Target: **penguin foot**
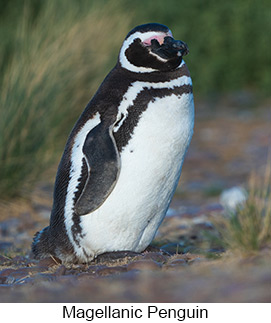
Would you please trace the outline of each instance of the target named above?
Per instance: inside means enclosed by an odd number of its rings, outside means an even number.
[[[141,254],[136,252],[130,251],[116,251],[114,252],[108,252],[101,254],[96,257],[95,262],[98,263],[106,262],[115,261],[119,259],[122,259],[127,257],[132,258],[137,256]]]
[[[154,252],[158,252],[164,255],[170,255],[169,253],[164,250],[160,248],[155,246],[149,245],[142,253]]]
[[[154,247],[156,246],[149,245],[145,250],[144,249],[142,253],[151,252],[161,252],[161,249],[158,247]]]

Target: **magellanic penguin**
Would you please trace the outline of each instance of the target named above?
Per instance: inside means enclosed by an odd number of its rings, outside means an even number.
[[[174,39],[168,27],[154,22],[138,26],[129,32],[121,47],[116,65],[106,77],[76,123],[68,139],[58,170],[55,183],[53,206],[49,226],[35,234],[32,249],[35,257],[39,259],[54,255],[64,262],[85,263],[105,252],[124,251],[142,252],[150,244],[167,211],[180,177],[183,161],[192,136],[194,123],[194,107],[191,78],[183,58],[188,52],[188,47],[184,42]]]

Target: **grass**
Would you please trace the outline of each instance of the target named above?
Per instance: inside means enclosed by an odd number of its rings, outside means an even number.
[[[233,91],[238,91],[242,89],[258,91],[269,96],[271,83],[270,76],[271,56],[269,55],[271,51],[268,30],[271,30],[271,2],[267,0],[258,1],[254,0],[234,0],[224,1],[207,0],[203,1],[199,0],[190,1],[168,0],[165,5],[165,0],[155,0],[155,7],[152,1],[143,1],[138,3],[134,1],[125,1],[129,3],[134,3],[134,7],[139,8],[139,13],[136,18],[140,17],[141,21],[159,21],[169,26],[173,30],[173,35],[188,43],[190,53],[185,59],[189,65],[193,81],[194,91],[202,95]]]
[[[124,36],[122,32],[129,20],[123,15],[120,24],[121,11],[113,4],[105,9],[101,7],[94,7],[86,14],[78,14],[77,6],[72,2],[63,8],[61,16],[56,2],[48,2],[43,8],[35,22],[31,24],[31,11],[29,6],[25,5],[22,16],[14,32],[15,47],[12,57],[5,68],[1,84],[0,127],[0,198],[4,199],[21,195],[23,190],[40,177],[43,170],[49,167],[50,163],[54,161],[62,149],[72,125],[78,117],[91,96],[104,76],[100,74],[111,62],[111,57]],[[112,29],[116,34],[112,38]]]
[[[136,25],[152,21],[163,23],[169,26],[176,37],[187,42],[190,49],[190,55],[186,58],[193,78],[195,95],[218,92],[246,89],[268,93],[271,85],[270,70],[271,63],[269,35],[267,31],[271,29],[271,3],[267,0],[260,1],[252,0],[245,1],[239,0],[218,3],[213,0],[200,1],[158,0],[154,3],[150,0],[143,1],[121,0],[112,1],[102,0],[72,0],[66,1],[18,0],[0,1],[0,35],[1,39],[0,58],[0,199],[7,199],[28,193],[37,179],[41,179],[44,170],[59,160],[66,139],[74,123],[102,80],[115,63],[120,45],[128,31]]]
[[[259,179],[255,174],[251,175],[249,183],[249,194],[246,202],[242,207],[238,207],[235,212],[228,214],[224,219],[220,219],[216,226],[220,234],[220,244],[224,245],[226,249],[245,254],[254,253],[271,246],[271,163],[266,168],[265,174],[263,179]]]

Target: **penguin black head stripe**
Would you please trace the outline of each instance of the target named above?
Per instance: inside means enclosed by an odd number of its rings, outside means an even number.
[[[142,72],[165,71],[172,70],[179,66],[182,60],[182,56],[186,55],[188,52],[187,46],[184,42],[174,39],[170,30],[166,26],[159,24],[145,24],[137,27],[128,33],[121,49],[120,54],[120,62],[123,67],[135,72]]]
[[[59,165],[54,188],[54,199],[49,226],[40,231],[35,235],[32,248],[35,257],[39,259],[54,255],[64,262],[89,262],[98,255],[106,252],[123,251],[141,252],[150,244],[166,213],[178,183],[185,155],[193,133],[194,117],[194,108],[191,77],[183,58],[189,51],[185,42],[175,40],[167,26],[157,24],[147,24],[138,26],[129,32],[121,47],[117,64],[106,77],[72,129]]]

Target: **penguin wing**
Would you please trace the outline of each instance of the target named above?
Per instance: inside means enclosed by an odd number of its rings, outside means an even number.
[[[83,147],[83,151],[88,170],[87,178],[81,194],[75,204],[75,211],[77,215],[84,215],[92,212],[101,206],[110,194],[116,184],[118,178],[120,167],[120,162],[118,150],[112,132],[112,127],[107,127],[102,122],[91,130],[86,137]]]

